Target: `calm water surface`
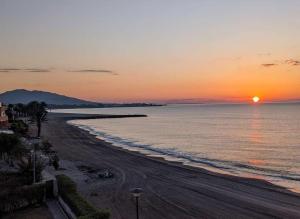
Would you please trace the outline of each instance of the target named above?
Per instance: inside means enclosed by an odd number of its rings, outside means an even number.
[[[113,143],[114,145],[141,152],[153,156],[160,156],[166,159],[180,161],[187,165],[199,166],[210,170],[237,175],[264,179],[300,192],[300,104],[263,104],[261,105],[171,105],[160,107],[83,109],[57,110],[58,112],[116,114],[148,114],[146,118],[99,119],[91,120],[75,120],[71,123],[96,135],[101,138]]]

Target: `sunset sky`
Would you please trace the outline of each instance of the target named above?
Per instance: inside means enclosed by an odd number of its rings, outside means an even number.
[[[0,0],[0,92],[20,88],[50,91],[85,99],[101,101],[144,101],[194,99],[218,99],[244,101],[258,95],[262,100],[287,99],[300,99],[300,0],[294,0],[184,0],[50,0]]]

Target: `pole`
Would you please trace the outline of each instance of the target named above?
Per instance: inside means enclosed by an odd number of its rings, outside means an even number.
[[[139,207],[138,209],[139,205],[138,207],[139,201],[138,203],[139,197],[136,197],[136,215],[137,219],[139,219]]]
[[[36,144],[34,144],[33,157],[33,183],[37,182],[36,181]]]

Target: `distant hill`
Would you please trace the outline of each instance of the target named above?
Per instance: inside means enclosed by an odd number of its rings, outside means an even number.
[[[36,101],[43,102],[47,103],[48,106],[52,108],[86,108],[117,107],[135,107],[156,106],[162,106],[158,104],[140,103],[129,103],[125,104],[113,103],[100,103],[89,101],[79,99],[58,94],[49,92],[35,90],[31,91],[23,89],[15,89],[17,90],[8,91],[0,94],[0,102],[7,104],[14,104],[21,103],[26,104],[32,101]]]
[[[50,105],[95,105],[95,107],[98,103],[83,100],[54,93],[42,91],[31,91],[23,89],[18,89],[16,90],[8,91],[1,94],[0,95],[0,102],[2,102],[8,104],[12,104],[21,103],[26,104],[32,101],[39,101],[39,102],[43,101]]]

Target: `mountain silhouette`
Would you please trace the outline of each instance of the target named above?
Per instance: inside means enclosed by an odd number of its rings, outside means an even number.
[[[97,106],[99,103],[83,100],[76,98],[66,96],[55,93],[48,92],[35,90],[32,91],[23,89],[15,89],[17,90],[8,91],[1,94],[0,95],[0,102],[2,102],[6,104],[12,104],[21,103],[26,104],[32,101],[39,101],[39,102],[43,101],[50,105],[86,105],[93,106],[93,105]]]

